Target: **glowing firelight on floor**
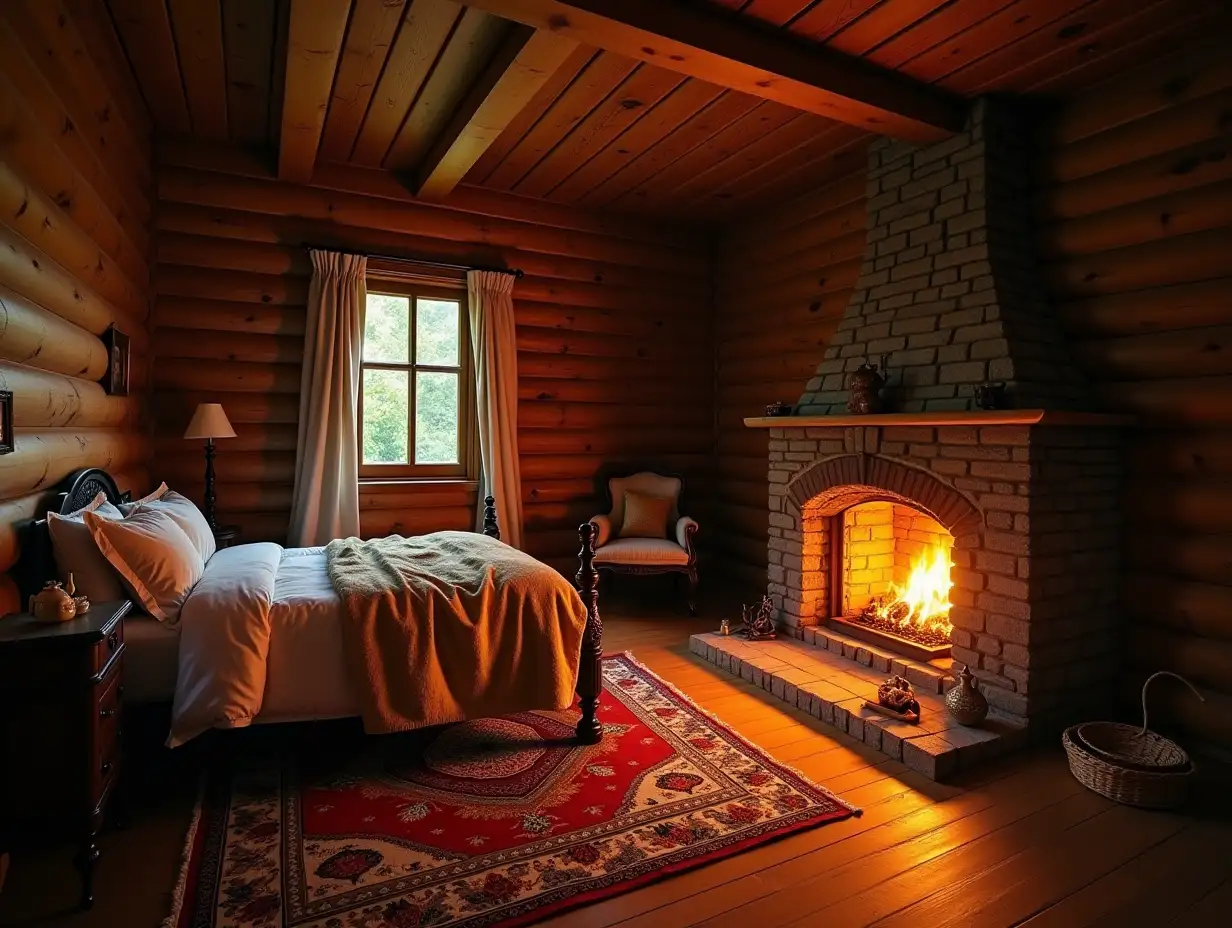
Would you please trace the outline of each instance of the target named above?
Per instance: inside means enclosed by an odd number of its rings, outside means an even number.
[[[949,637],[952,627],[948,618],[950,610],[949,591],[952,585],[950,577],[950,558],[948,549],[938,544],[930,547],[915,560],[905,586],[894,584],[886,595],[871,607],[876,617],[905,629],[911,628]]]

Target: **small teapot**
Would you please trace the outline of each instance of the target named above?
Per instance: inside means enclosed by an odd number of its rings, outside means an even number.
[[[849,398],[847,404],[848,412],[855,415],[875,414],[882,410],[882,401],[880,392],[887,382],[885,377],[876,366],[866,362],[853,372],[848,381]]]
[[[29,597],[29,611],[36,620],[48,622],[67,621],[75,617],[77,610],[77,605],[71,595],[65,590],[58,581],[48,581],[41,592]]]

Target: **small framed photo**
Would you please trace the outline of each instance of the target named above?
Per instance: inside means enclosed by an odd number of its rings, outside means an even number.
[[[13,391],[2,390],[0,394],[0,454],[12,453],[15,449],[14,438],[13,407]]]
[[[112,395],[125,396],[129,394],[130,365],[130,337],[112,325],[103,334],[102,341],[108,353],[108,371],[101,381],[106,393]]]

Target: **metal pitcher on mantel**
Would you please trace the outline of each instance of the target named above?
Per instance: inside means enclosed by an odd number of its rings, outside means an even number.
[[[848,392],[847,411],[854,415],[867,415],[881,412],[883,403],[880,392],[887,382],[883,372],[878,370],[876,365],[866,362],[853,372],[848,379]]]

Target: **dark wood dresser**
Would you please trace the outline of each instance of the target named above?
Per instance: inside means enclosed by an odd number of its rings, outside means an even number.
[[[81,906],[93,905],[93,871],[99,855],[96,839],[106,811],[115,798],[122,765],[121,736],[124,646],[123,621],[131,602],[96,603],[85,616],[62,623],[41,623],[24,613],[0,618],[0,747],[5,761],[0,765],[0,851],[32,838],[44,839],[54,831],[71,830],[83,842],[76,860],[82,879]]]

